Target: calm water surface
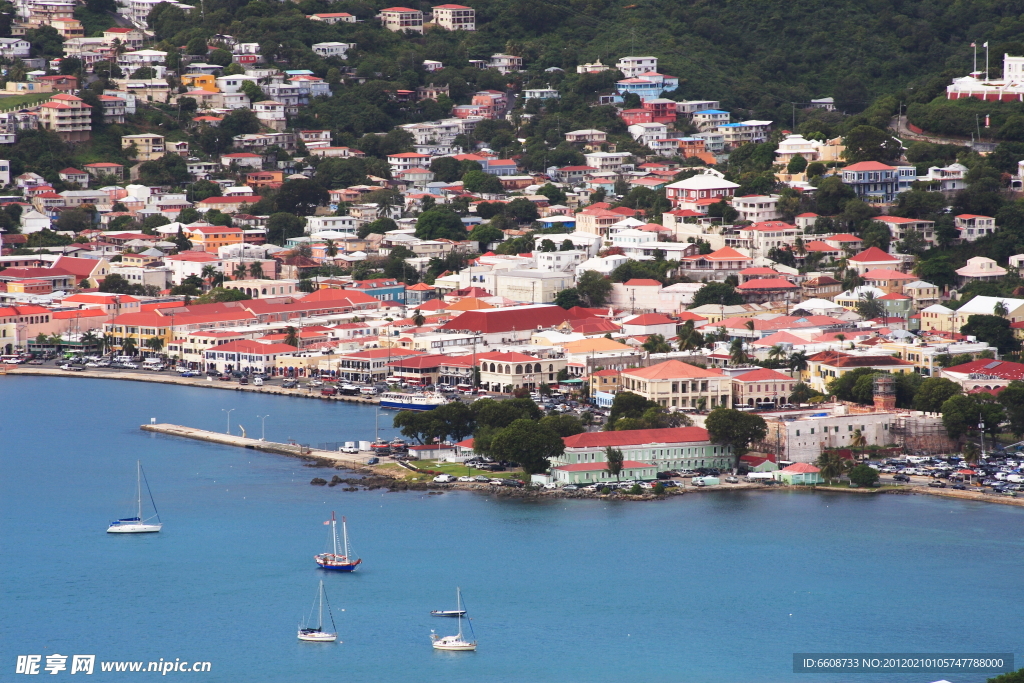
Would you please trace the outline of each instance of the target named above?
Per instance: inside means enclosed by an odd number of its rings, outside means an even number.
[[[0,377],[0,680],[12,680],[17,654],[96,654],[98,660],[208,659],[212,673],[168,675],[207,681],[307,681],[322,677],[348,681],[539,682],[820,682],[844,678],[791,672],[793,652],[1023,652],[1021,623],[1024,509],[922,497],[787,493],[704,493],[659,503],[620,504],[592,501],[515,502],[480,494],[354,493],[307,484],[321,473],[289,458],[147,434],[137,428],[151,419],[223,431],[226,408],[233,408],[232,429],[259,435],[259,415],[267,414],[267,439],[311,443],[374,438],[374,409],[361,406],[214,390],[98,380]],[[165,527],[159,535],[118,537],[103,533],[110,520],[127,512],[137,457],[143,460]],[[430,648],[429,630],[452,631],[455,622],[430,618],[429,610],[453,608],[455,585],[462,586],[481,646],[477,653],[437,653]],[[322,575],[311,558],[323,549],[331,510],[347,516],[354,549],[365,563],[352,575]],[[343,645],[305,644],[295,640],[296,625],[324,577]],[[859,674],[855,681],[985,681],[985,675],[912,675],[880,677]],[[123,680],[132,674],[96,674],[92,680]]]

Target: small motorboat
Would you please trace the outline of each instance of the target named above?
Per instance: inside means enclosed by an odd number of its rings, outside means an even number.
[[[437,617],[462,617],[466,615],[466,610],[462,609],[463,610],[435,610],[431,611],[431,615]]]

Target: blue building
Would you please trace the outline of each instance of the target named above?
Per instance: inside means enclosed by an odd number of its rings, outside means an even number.
[[[406,301],[406,287],[404,283],[391,278],[379,278],[370,280],[354,281],[348,289],[356,289],[382,302],[394,302],[404,306]]]

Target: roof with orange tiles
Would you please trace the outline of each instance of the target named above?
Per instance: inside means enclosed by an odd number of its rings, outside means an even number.
[[[871,246],[850,259],[850,261],[863,263],[882,262],[899,262],[900,259],[891,255],[877,247]]]
[[[710,370],[676,360],[670,360],[644,368],[623,370],[623,374],[649,380],[683,378],[722,377],[721,370]]]
[[[734,381],[746,382],[781,381],[795,381],[793,378],[771,369],[763,368],[732,377]]]
[[[736,287],[739,290],[746,290],[779,289],[798,289],[798,286],[782,278],[762,278],[758,279],[751,279]]]
[[[680,427],[674,428],[591,432],[586,432],[562,438],[566,448],[598,448],[637,445],[699,442],[709,442],[709,435],[706,429],[698,427]],[[636,462],[637,467],[646,467],[651,466]],[[606,463],[600,463],[603,467]]]

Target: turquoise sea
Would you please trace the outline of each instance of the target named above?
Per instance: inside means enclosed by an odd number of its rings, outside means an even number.
[[[268,440],[311,443],[374,438],[374,409],[358,405],[98,379],[0,377],[0,681],[24,679],[14,673],[18,654],[95,654],[98,661],[202,660],[213,663],[210,673],[168,673],[168,678],[223,682],[343,681],[601,683],[836,681],[984,682],[985,674],[851,675],[793,674],[793,652],[1024,652],[1021,623],[1024,509],[915,496],[873,496],[772,492],[694,494],[663,502],[622,504],[595,501],[524,502],[471,493],[357,492],[308,485],[321,473],[289,458],[143,433],[138,427],[151,419],[223,431],[226,409],[235,408],[231,421],[257,436],[264,413]],[[160,534],[121,537],[104,534],[109,521],[127,512],[137,458],[142,460],[165,526]],[[477,653],[438,653],[430,648],[430,628],[448,633],[455,622],[429,617],[430,610],[453,608],[456,585],[462,588],[480,644]],[[347,517],[354,550],[364,559],[359,571],[349,575],[321,574],[311,556],[323,549],[331,510]],[[323,577],[343,644],[300,644],[295,626],[312,601]],[[89,680],[154,679],[158,673],[100,673]]]

